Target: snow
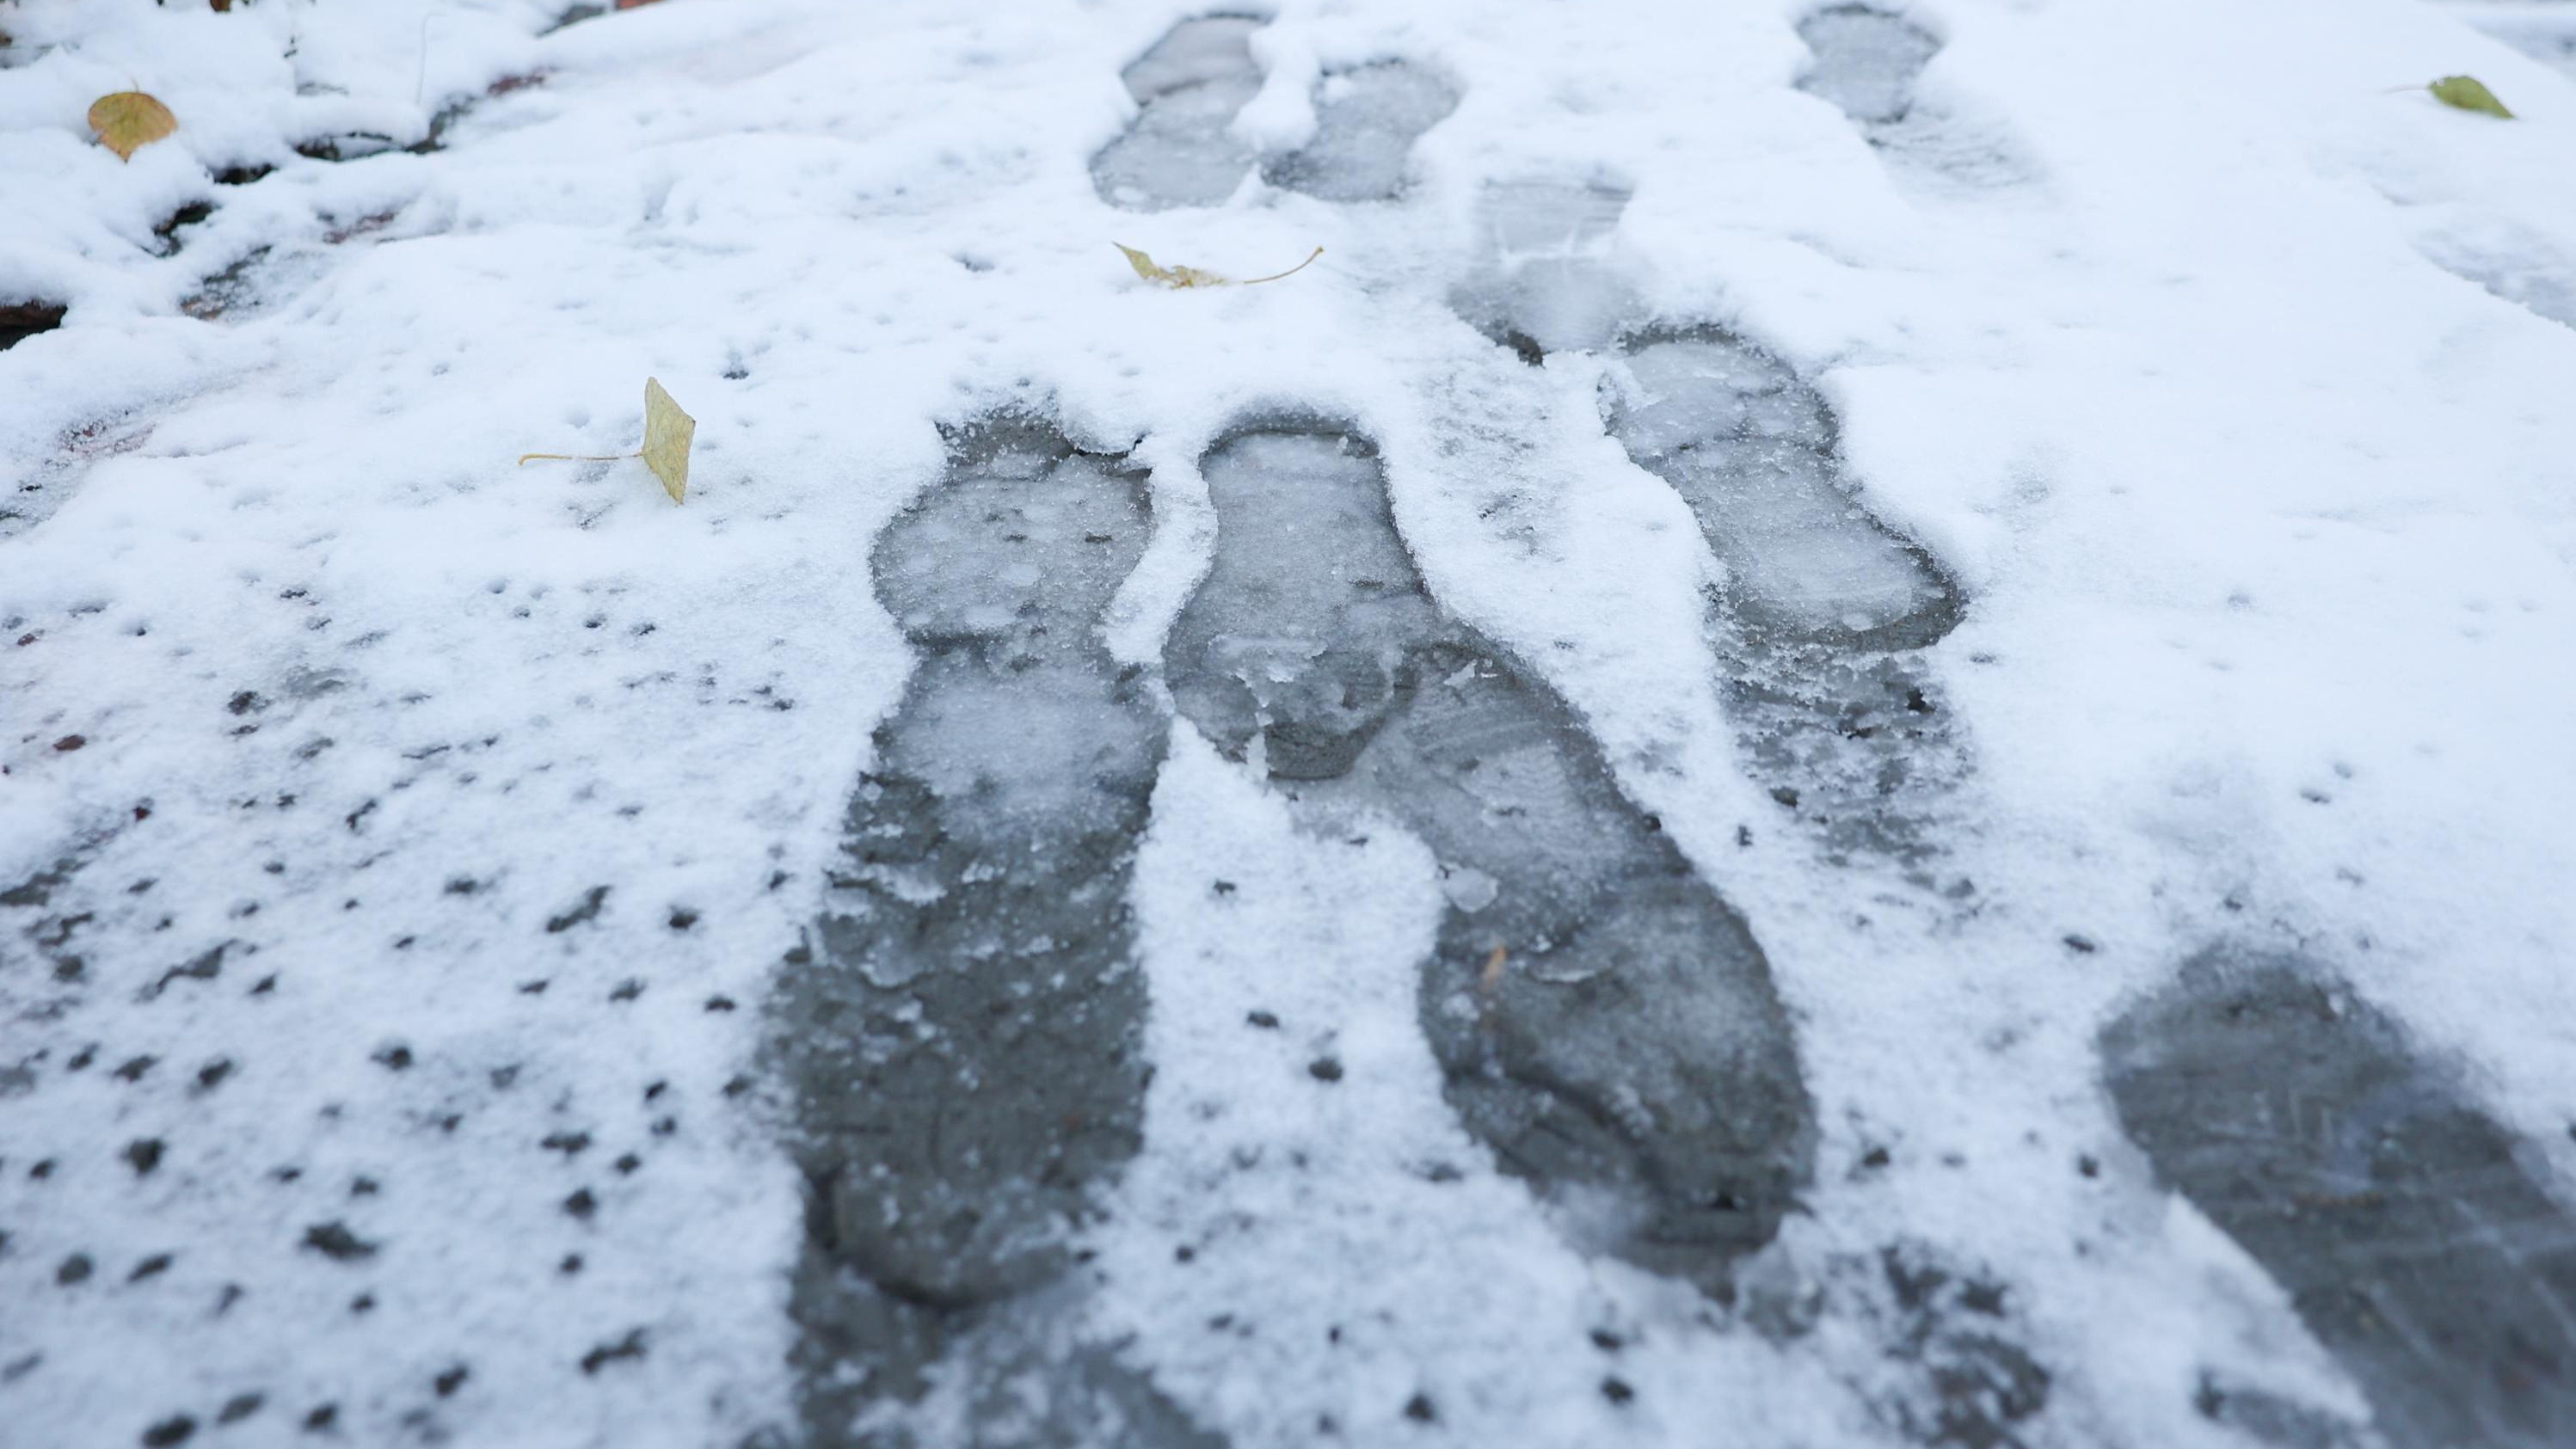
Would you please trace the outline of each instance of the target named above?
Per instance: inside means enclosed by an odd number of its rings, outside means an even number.
[[[1159,3],[671,0],[570,22],[542,0],[37,4],[0,6],[0,300],[67,307],[0,357],[0,1273],[0,1420],[34,1443],[355,1441],[558,1446],[834,1443],[850,1413],[884,1443],[1910,1444],[1987,1431],[2027,1445],[2431,1442],[2462,1373],[2403,1371],[2300,1298],[2305,1262],[2209,1188],[2141,1063],[2190,1058],[2201,961],[2278,963],[2353,1011],[2282,1046],[2403,1083],[2494,1152],[2439,1186],[2500,1231],[2453,1276],[2389,1288],[2410,1312],[2449,1283],[2551,1283],[2576,1187],[2576,758],[2558,744],[2576,710],[2576,195],[2561,185],[2576,119],[2556,6],[2357,0],[2109,8],[1940,0],[1887,23],[1788,4],[1282,1],[1259,18]],[[1746,1242],[1680,1266],[1638,1248],[1654,1190],[1609,1170],[1515,1162],[1424,973],[1456,969],[1461,921],[1641,910],[1640,860],[1746,945],[1609,1017],[1514,1018],[1572,1096],[1637,1093],[1603,1141],[1654,1142],[1659,1111],[1727,1118],[1729,1092],[1668,1084],[1721,1042],[1804,1094],[1792,1208]],[[1428,639],[1465,653],[1440,689],[1497,691],[1542,820],[1517,844],[1400,761],[1309,784],[1215,686],[1241,669],[1303,699],[1340,580],[1408,572],[1368,666]],[[833,1271],[811,1175],[871,1130],[903,1145],[841,1222],[977,1296],[964,1316],[903,1301],[831,1350],[901,1272]],[[675,508],[639,462],[512,465],[522,451],[631,452],[650,374],[700,420],[689,502]],[[121,163],[87,136],[89,101],[134,86],[168,102],[181,130]],[[1273,472],[1332,477],[1362,524],[1332,527],[1252,484],[1243,451],[1314,452]],[[929,818],[981,850],[869,876],[849,848]],[[1110,243],[1239,276],[1317,264],[1256,288],[1169,292],[1139,282]],[[1046,1193],[1014,1199],[1057,1093],[1099,1108]],[[992,940],[893,971],[870,929],[941,914]],[[2475,1421],[2484,1443],[2553,1443],[2564,1375]],[[2452,112],[2419,88],[2451,72],[2484,79],[2520,119]],[[983,1193],[1002,1232],[944,1256],[930,1228]],[[976,457],[1001,417],[1053,434]],[[918,1067],[858,1048],[919,1039]]]

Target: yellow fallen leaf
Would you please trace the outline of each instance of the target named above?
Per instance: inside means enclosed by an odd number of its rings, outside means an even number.
[[[1156,263],[1146,252],[1114,242],[1141,279],[1175,289],[1236,285],[1252,285],[1278,280],[1301,270],[1322,254],[1323,248],[1319,246],[1304,261],[1285,271],[1269,276],[1238,281],[1219,274],[1188,266],[1166,266]]]
[[[2483,83],[2468,75],[2454,75],[2440,78],[2426,87],[2436,99],[2453,108],[2485,114],[2504,119],[2514,119],[2514,115]]]
[[[1165,267],[1155,262],[1146,252],[1120,244],[1113,243],[1123,253],[1138,276],[1147,281],[1178,289],[1226,284],[1228,279],[1217,274],[1190,267]]]
[[[93,103],[87,114],[87,120],[104,145],[118,154],[121,160],[128,160],[139,147],[170,136],[178,127],[174,114],[159,100],[142,91],[126,91],[103,96]]]
[[[1479,984],[1481,991],[1490,994],[1500,982],[1507,957],[1507,948],[1498,943],[1493,948],[1480,973]]]
[[[675,503],[684,502],[695,421],[681,409],[657,380],[648,377],[645,390],[646,408],[646,438],[640,455],[663,484]]]
[[[643,447],[636,453],[612,455],[573,455],[545,452],[532,452],[519,456],[518,465],[540,459],[571,461],[613,461],[640,457],[663,485],[675,503],[684,502],[689,468],[689,457],[696,421],[682,410],[656,379],[648,377],[645,389],[646,438]]]

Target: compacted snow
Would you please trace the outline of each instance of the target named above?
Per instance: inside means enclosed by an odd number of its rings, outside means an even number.
[[[1097,3],[433,0],[0,5],[0,1444],[879,1446],[2548,1446],[2576,1437],[2576,429],[2576,9],[2553,3],[2009,4]],[[650,375],[699,420],[685,504],[635,461],[514,462],[635,449]],[[89,135],[90,101],[140,87],[180,123],[122,163]],[[1256,288],[1154,287],[1111,244],[1238,277],[1314,265]],[[2445,109],[2423,85],[2479,76],[2518,118]]]

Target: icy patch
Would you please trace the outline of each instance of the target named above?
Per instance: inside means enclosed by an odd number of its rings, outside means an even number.
[[[2576,1222],[2534,1175],[2528,1151],[2409,1043],[2398,1022],[2298,961],[2220,950],[2197,957],[2167,991],[2134,1007],[2103,1034],[2107,1085],[2125,1126],[2167,1182],[2240,1243],[2286,1291],[2311,1331],[2340,1358],[2371,1401],[2377,1430],[2394,1449],[2472,1444],[2525,1449],[2576,1443]]]
[[[1164,730],[1134,668],[1118,667],[1096,637],[1099,618],[1144,549],[1149,522],[1138,475],[1077,452],[1044,425],[1005,416],[953,434],[950,475],[884,531],[871,560],[881,599],[925,656],[853,797],[826,911],[780,973],[771,1049],[794,1093],[794,1141],[810,1187],[806,1252],[794,1295],[805,1418],[815,1444],[1191,1444],[1209,1443],[1145,1384],[1072,1330],[1080,1299],[1068,1236],[1094,1214],[1093,1189],[1136,1153],[1147,1068],[1138,1053],[1145,987],[1133,964],[1128,888]]]
[[[2453,207],[2408,208],[2410,218],[2414,217],[2413,240],[2418,252],[2436,265],[2502,299],[2549,320],[2576,328],[2576,253],[2538,231],[2492,216],[2475,216]]]
[[[1695,875],[1654,821],[1627,802],[1566,706],[1433,603],[1395,530],[1374,450],[1344,433],[1293,426],[1246,431],[1215,447],[1201,463],[1219,518],[1217,558],[1168,640],[1165,665],[1178,707],[1224,754],[1260,767],[1315,827],[1365,833],[1370,818],[1391,817],[1425,844],[1457,883],[1421,980],[1420,1021],[1447,1076],[1446,1096],[1472,1132],[1561,1207],[1596,1248],[1723,1293],[1728,1264],[1769,1240],[1807,1173],[1813,1128],[1789,1030],[1760,951],[1737,916]]]

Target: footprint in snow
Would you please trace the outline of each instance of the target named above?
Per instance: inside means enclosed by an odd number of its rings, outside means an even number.
[[[1775,800],[1813,828],[1835,858],[1867,853],[1903,862],[1928,886],[1938,846],[1930,828],[1943,786],[1968,772],[1968,749],[1949,719],[1923,651],[1957,625],[1962,604],[1953,581],[1923,549],[1871,515],[1842,467],[1833,412],[1813,387],[1771,354],[1718,328],[1649,326],[1611,246],[1630,191],[1611,179],[1517,181],[1490,186],[1480,204],[1489,257],[1451,300],[1463,318],[1534,363],[1557,351],[1612,354],[1601,397],[1606,427],[1635,463],[1665,480],[1689,507],[1726,575],[1712,593],[1706,633],[1719,660],[1719,687],[1745,756]]]
[[[1838,5],[1813,12],[1798,23],[1797,32],[1812,54],[1811,64],[1798,82],[1798,88],[1827,101],[1864,127],[1888,126],[1903,121],[1914,108],[1914,84],[1942,44],[1933,34],[1902,14],[1858,5]]]
[[[1707,633],[1720,661],[1721,693],[1750,762],[1775,799],[1817,830],[1835,858],[1867,854],[1903,861],[1928,886],[1938,845],[1930,826],[1943,787],[1968,772],[1967,751],[1943,706],[1924,651],[1951,631],[1962,614],[1957,588],[1925,551],[1869,514],[1841,468],[1832,413],[1821,396],[1778,359],[1715,328],[1634,334],[1604,387],[1610,431],[1637,464],[1667,481],[1690,508],[1726,575],[1712,595]]]
[[[1955,584],[1922,549],[1870,515],[1841,467],[1832,412],[1817,391],[1771,354],[1713,327],[1654,327],[1615,250],[1616,226],[1631,193],[1616,177],[1512,180],[1489,186],[1478,204],[1488,254],[1451,298],[1458,314],[1535,365],[1558,351],[1608,354],[1601,396],[1603,425],[1636,464],[1666,481],[1689,507],[1725,574],[1710,596],[1705,631],[1717,658],[1720,693],[1750,769],[1839,862],[1861,856],[1897,862],[1919,886],[1938,887],[1938,821],[1949,785],[1969,770],[1966,745],[1941,705],[1925,650],[1956,626],[1961,604]],[[1877,1263],[1835,1261],[1826,1273],[1841,1314],[1879,1325],[1889,1357],[1907,1370],[1865,1392],[1876,1414],[1908,1439],[2018,1446],[2049,1401],[2052,1375],[2025,1347],[2028,1326],[2003,1309],[2003,1281],[1943,1260],[1930,1244],[1890,1244]],[[1806,1332],[1814,1307],[1788,1308],[1758,1274],[1741,1305],[1756,1328],[1782,1339]]]
[[[1860,127],[1871,144],[1921,179],[1936,180],[1950,190],[1983,191],[2025,184],[2034,179],[2034,168],[1996,128],[1919,102],[1916,86],[1925,67],[1942,48],[1942,40],[1908,15],[1870,5],[1842,4],[1815,10],[1798,23],[1797,32],[1812,54],[1797,87],[1834,105]]]
[[[1735,912],[1696,875],[1653,818],[1631,805],[1564,702],[1431,599],[1389,513],[1383,469],[1369,443],[1328,424],[1289,420],[1251,426],[1217,443],[1200,464],[1219,520],[1215,560],[1167,638],[1164,668],[1178,708],[1219,750],[1260,770],[1317,824],[1369,813],[1398,820],[1436,855],[1448,901],[1419,991],[1419,1021],[1445,1071],[1445,1095],[1467,1127],[1543,1195],[1617,1219],[1593,1246],[1724,1295],[1729,1265],[1769,1241],[1810,1172],[1814,1130],[1792,1035],[1761,951]]]
[[[2102,1033],[2106,1083],[2123,1125],[2162,1178],[2237,1242],[2283,1289],[2312,1334],[2339,1360],[2372,1405],[2374,1428],[2392,1449],[2539,1449],[2576,1443],[2576,1217],[2536,1176],[2530,1150],[2478,1106],[2460,1081],[2411,1045],[2397,1022],[2306,961],[2220,948],[2193,959],[2165,992],[2135,1004]],[[2204,1393],[2204,1412],[2226,1419],[2228,1399]]]
[[[777,978],[769,1049],[793,1095],[793,1143],[810,1185],[806,1251],[793,1288],[803,1415],[815,1446],[912,1444],[911,1431],[886,1428],[888,1405],[928,1403],[924,1422],[965,1423],[965,1442],[924,1431],[927,1443],[1215,1446],[1142,1377],[1065,1326],[1081,1294],[1070,1234],[1094,1213],[1091,1193],[1139,1151],[1147,1067],[1139,1051],[1147,988],[1133,960],[1128,886],[1167,727],[1136,669],[1117,666],[1096,636],[1101,614],[1144,549],[1149,521],[1141,476],[1118,460],[1080,453],[1045,422],[1003,414],[951,432],[948,474],[886,528],[870,559],[880,597],[921,657],[900,705],[876,734],[874,760],[851,800],[826,908]],[[1049,1403],[1040,1438],[1017,1437],[1018,1397],[1037,1389]]]

